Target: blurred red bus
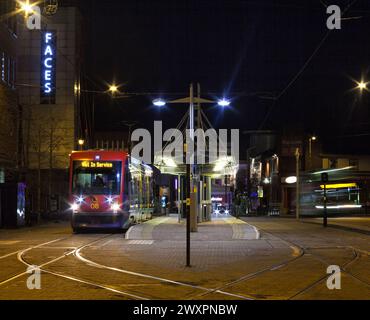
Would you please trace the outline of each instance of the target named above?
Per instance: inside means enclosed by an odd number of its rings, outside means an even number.
[[[79,151],[73,152],[70,156],[70,188],[69,192],[70,196],[70,202],[72,213],[72,227],[74,232],[87,228],[103,228],[126,229],[132,224],[146,220],[151,219],[153,214],[153,170],[147,165],[130,157],[127,153],[118,151]]]

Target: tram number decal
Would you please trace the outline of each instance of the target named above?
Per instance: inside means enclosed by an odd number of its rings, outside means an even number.
[[[91,205],[91,209],[96,210],[100,208],[100,207],[98,202],[93,202]]]

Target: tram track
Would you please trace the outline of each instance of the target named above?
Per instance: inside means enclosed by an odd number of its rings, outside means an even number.
[[[103,269],[120,273],[136,277],[143,278],[160,282],[160,283],[173,285],[181,287],[205,291],[209,293],[214,291],[214,289],[201,286],[194,285],[165,278],[142,273],[135,272],[128,270],[107,266],[88,259],[82,256],[82,251],[91,245],[91,243],[80,248],[74,252],[75,257],[87,265],[94,267],[98,269]],[[219,290],[217,290],[216,293],[244,300],[252,300],[250,298]]]
[[[109,234],[111,235],[106,235],[90,242],[82,245],[60,256],[37,267],[43,272],[54,276],[72,281],[87,285],[92,287],[99,288],[105,290],[128,297],[132,299],[139,300],[148,300],[148,298],[132,294],[128,292],[116,289],[109,286],[104,285],[77,277],[48,270],[44,267],[46,267],[69,256],[73,256],[78,249],[87,245],[92,245],[102,240],[104,240],[114,235],[115,234]],[[29,251],[33,250],[33,248],[30,248],[23,251],[18,254],[18,260],[22,263],[28,268],[36,267],[28,261],[23,257]],[[14,280],[13,278],[9,281]]]
[[[295,262],[305,257],[310,256],[319,261],[328,267],[333,264],[312,253],[312,250],[338,249],[351,250],[353,251],[353,258],[340,267],[341,271],[364,285],[370,288],[370,284],[350,272],[347,268],[356,262],[360,258],[360,254],[366,255],[370,256],[370,253],[366,251],[357,249],[351,246],[324,247],[312,248],[306,248],[282,237],[259,228],[264,234],[277,238],[285,243],[295,252],[299,252],[298,256],[270,266],[254,272],[245,275],[237,279],[227,283],[215,289],[209,293],[204,293],[191,297],[191,300],[195,300],[201,298],[203,298],[212,293],[216,293],[219,291],[226,292],[225,290],[237,284],[255,279],[267,273],[286,267]],[[331,274],[326,274],[312,283],[306,286],[293,295],[287,297],[287,300],[291,300],[309,291],[329,278]],[[252,294],[238,294],[241,296],[250,299],[254,299]]]
[[[26,248],[29,249],[36,249],[58,241],[60,241],[68,239],[68,237],[64,237],[66,238],[61,238],[57,239],[47,242],[43,243],[30,247]],[[0,256],[0,260],[2,260],[16,255],[20,252],[21,252],[26,249],[19,249],[19,250],[6,254],[2,256]]]
[[[122,295],[135,300],[147,300],[151,299],[143,295],[134,294],[127,291],[119,290],[107,285],[84,279],[83,277],[66,274],[62,274],[51,270],[46,267],[54,265],[59,261],[68,257],[74,257],[78,260],[91,267],[101,270],[102,269],[121,273],[136,277],[144,278],[157,281],[161,284],[165,284],[174,285],[180,287],[194,289],[209,292],[213,290],[209,288],[176,281],[169,279],[154,276],[150,275],[112,267],[99,264],[93,261],[87,259],[82,256],[81,251],[103,240],[106,240],[115,234],[110,234],[91,241],[71,250],[72,248],[61,255],[40,265],[35,265],[26,259],[25,255],[35,249],[41,249],[48,245],[53,244],[59,241],[67,240],[69,237],[57,239],[11,253],[13,255],[17,255],[17,260],[27,267],[28,271],[32,271],[32,268],[37,267],[41,272],[61,278],[83,284],[93,287],[98,288]],[[29,272],[21,272],[0,282],[0,287],[29,274]],[[248,298],[221,291],[217,293],[240,299],[246,299]],[[60,247],[54,247],[57,249]]]
[[[224,290],[231,287],[244,281],[248,281],[256,278],[268,272],[274,271],[284,267],[304,257],[305,253],[300,247],[291,244],[287,245],[291,248],[295,257],[290,259],[287,259],[281,262],[271,265],[267,267],[254,272],[249,273],[237,279],[227,283],[215,289],[209,293],[205,293],[198,295],[192,297],[191,300],[196,300],[196,299],[205,297],[210,294],[214,294]],[[254,300],[252,293],[251,295],[241,295],[242,297]],[[282,239],[281,240],[286,241]]]
[[[35,267],[32,263],[25,258],[26,254],[37,249],[48,249],[69,250],[51,260],[44,263],[37,267],[44,273],[67,280],[72,281],[92,287],[101,289],[136,300],[149,300],[154,298],[140,293],[134,293],[124,290],[120,290],[113,286],[108,285],[89,280],[80,275],[74,275],[52,271],[48,267],[57,265],[56,263],[68,257],[72,257],[90,267],[99,270],[104,270],[121,273],[134,278],[138,278],[147,279],[158,283],[158,285],[169,285],[183,288],[203,291],[190,297],[186,300],[195,300],[206,297],[212,294],[217,294],[234,298],[240,300],[257,300],[260,295],[249,293],[237,293],[229,292],[228,289],[238,284],[252,280],[274,271],[287,267],[305,257],[310,257],[326,266],[333,265],[329,261],[321,256],[318,252],[321,250],[352,250],[352,258],[348,261],[340,266],[341,271],[363,285],[370,287],[369,283],[365,281],[351,272],[350,268],[364,256],[370,256],[369,252],[349,246],[313,247],[308,247],[298,244],[279,235],[273,234],[260,228],[263,233],[278,239],[286,244],[292,250],[293,258],[287,259],[256,271],[242,276],[237,279],[224,284],[216,288],[209,288],[188,283],[155,276],[153,275],[131,271],[106,265],[90,260],[83,253],[84,250],[95,245],[99,242],[109,240],[114,234],[105,235],[76,247],[65,246],[55,247],[54,246],[46,247],[58,242],[72,238],[74,235],[67,237],[57,239],[36,245],[10,253],[0,257],[0,260],[16,255],[19,262],[29,268]],[[310,291],[327,279],[331,275],[325,274],[296,292],[284,298],[288,300],[294,299]],[[27,272],[21,272],[0,282],[0,287],[12,281],[14,281],[28,274]]]
[[[359,260],[360,256],[354,247],[347,246],[341,247],[334,247],[326,248],[328,247],[313,248],[309,248],[305,249],[307,255],[309,254],[321,262],[327,267],[333,265],[321,257],[312,253],[312,250],[323,250],[338,249],[349,250],[349,249],[353,250],[353,258],[347,262],[343,265],[339,266],[342,273],[346,274],[355,280],[370,288],[370,284],[356,276],[351,273],[351,272],[347,270],[347,267],[352,264]],[[288,300],[291,300],[299,296],[308,292],[329,278],[331,274],[326,274],[310,285],[304,288],[298,292],[291,296],[290,296]]]
[[[56,239],[46,242],[42,243],[29,247],[25,249],[21,249],[7,254],[0,257],[0,261],[11,257],[16,256],[20,253],[27,250],[28,251],[45,247],[45,246],[61,241],[66,240],[70,237],[66,237],[62,238]],[[0,286],[18,278],[28,273],[24,272],[12,276],[0,281]]]
[[[50,241],[34,246],[8,254],[7,256],[17,255],[17,260],[27,267],[28,271],[32,271],[32,268],[38,268],[42,272],[58,277],[77,282],[97,288],[107,290],[114,293],[123,295],[128,297],[132,299],[143,300],[148,300],[147,298],[132,294],[103,285],[97,283],[72,276],[66,275],[51,271],[46,269],[46,267],[74,254],[75,251],[84,246],[88,245],[92,245],[98,242],[110,237],[114,234],[104,235],[106,236],[101,237],[81,246],[63,254],[53,259],[38,266],[36,266],[27,261],[24,257],[25,254],[35,249],[39,249],[51,244],[61,241],[66,240],[71,237],[60,238]],[[29,274],[29,272],[25,271],[27,272],[22,272],[8,278],[0,282],[0,286],[2,286]]]
[[[130,294],[130,293],[115,289],[105,285],[100,284],[95,282],[89,281],[73,276],[62,274],[45,269],[45,267],[54,263],[69,256],[72,256],[78,248],[77,248],[72,251],[50,261],[39,266],[38,267],[42,272],[61,278],[69,280],[94,287],[102,289],[129,297],[133,299],[140,300],[148,300],[147,298],[136,295]],[[23,256],[27,251],[27,250],[18,254],[18,260],[29,268],[34,266],[26,261]],[[91,245],[95,243],[104,239],[108,238],[110,236],[105,236],[105,237],[95,240],[89,243]]]

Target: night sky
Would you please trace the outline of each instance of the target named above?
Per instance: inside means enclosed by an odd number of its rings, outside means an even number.
[[[327,152],[369,153],[370,147],[370,93],[352,90],[356,85],[352,79],[370,81],[370,0],[338,0],[334,2],[344,10],[348,4],[353,3],[345,15],[341,30],[333,30],[322,43],[327,32],[325,0],[295,1],[262,0],[248,1],[215,0],[161,1],[145,0],[93,1],[85,2],[90,30],[88,45],[89,58],[87,72],[95,84],[88,83],[94,89],[105,89],[108,81],[123,85],[121,90],[132,92],[157,92],[170,99],[187,96],[190,82],[200,82],[205,97],[211,97],[208,93],[233,97],[233,108],[223,111],[213,106],[207,107],[207,113],[216,128],[238,128],[242,130],[280,129],[292,126],[302,127],[308,133],[316,133],[325,143]],[[141,127],[153,128],[153,120],[163,120],[166,127],[174,127],[181,119],[185,110],[181,105],[168,107],[161,111],[151,106],[151,95],[115,101],[101,97],[97,99],[96,129],[103,131],[119,130],[121,120],[139,120]],[[288,84],[299,74],[298,78],[288,88]],[[302,69],[317,48],[306,68]],[[184,93],[174,97],[169,93]],[[275,101],[265,97],[280,97]]]

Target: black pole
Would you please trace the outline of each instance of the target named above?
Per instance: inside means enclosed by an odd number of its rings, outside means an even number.
[[[326,229],[328,223],[327,206],[327,188],[325,183],[324,185],[324,218],[323,225]]]
[[[191,169],[190,165],[187,165],[186,182],[186,217],[187,221],[186,226],[186,266],[191,268],[190,249],[191,243],[190,239],[191,235],[191,219],[190,204],[191,184]]]

